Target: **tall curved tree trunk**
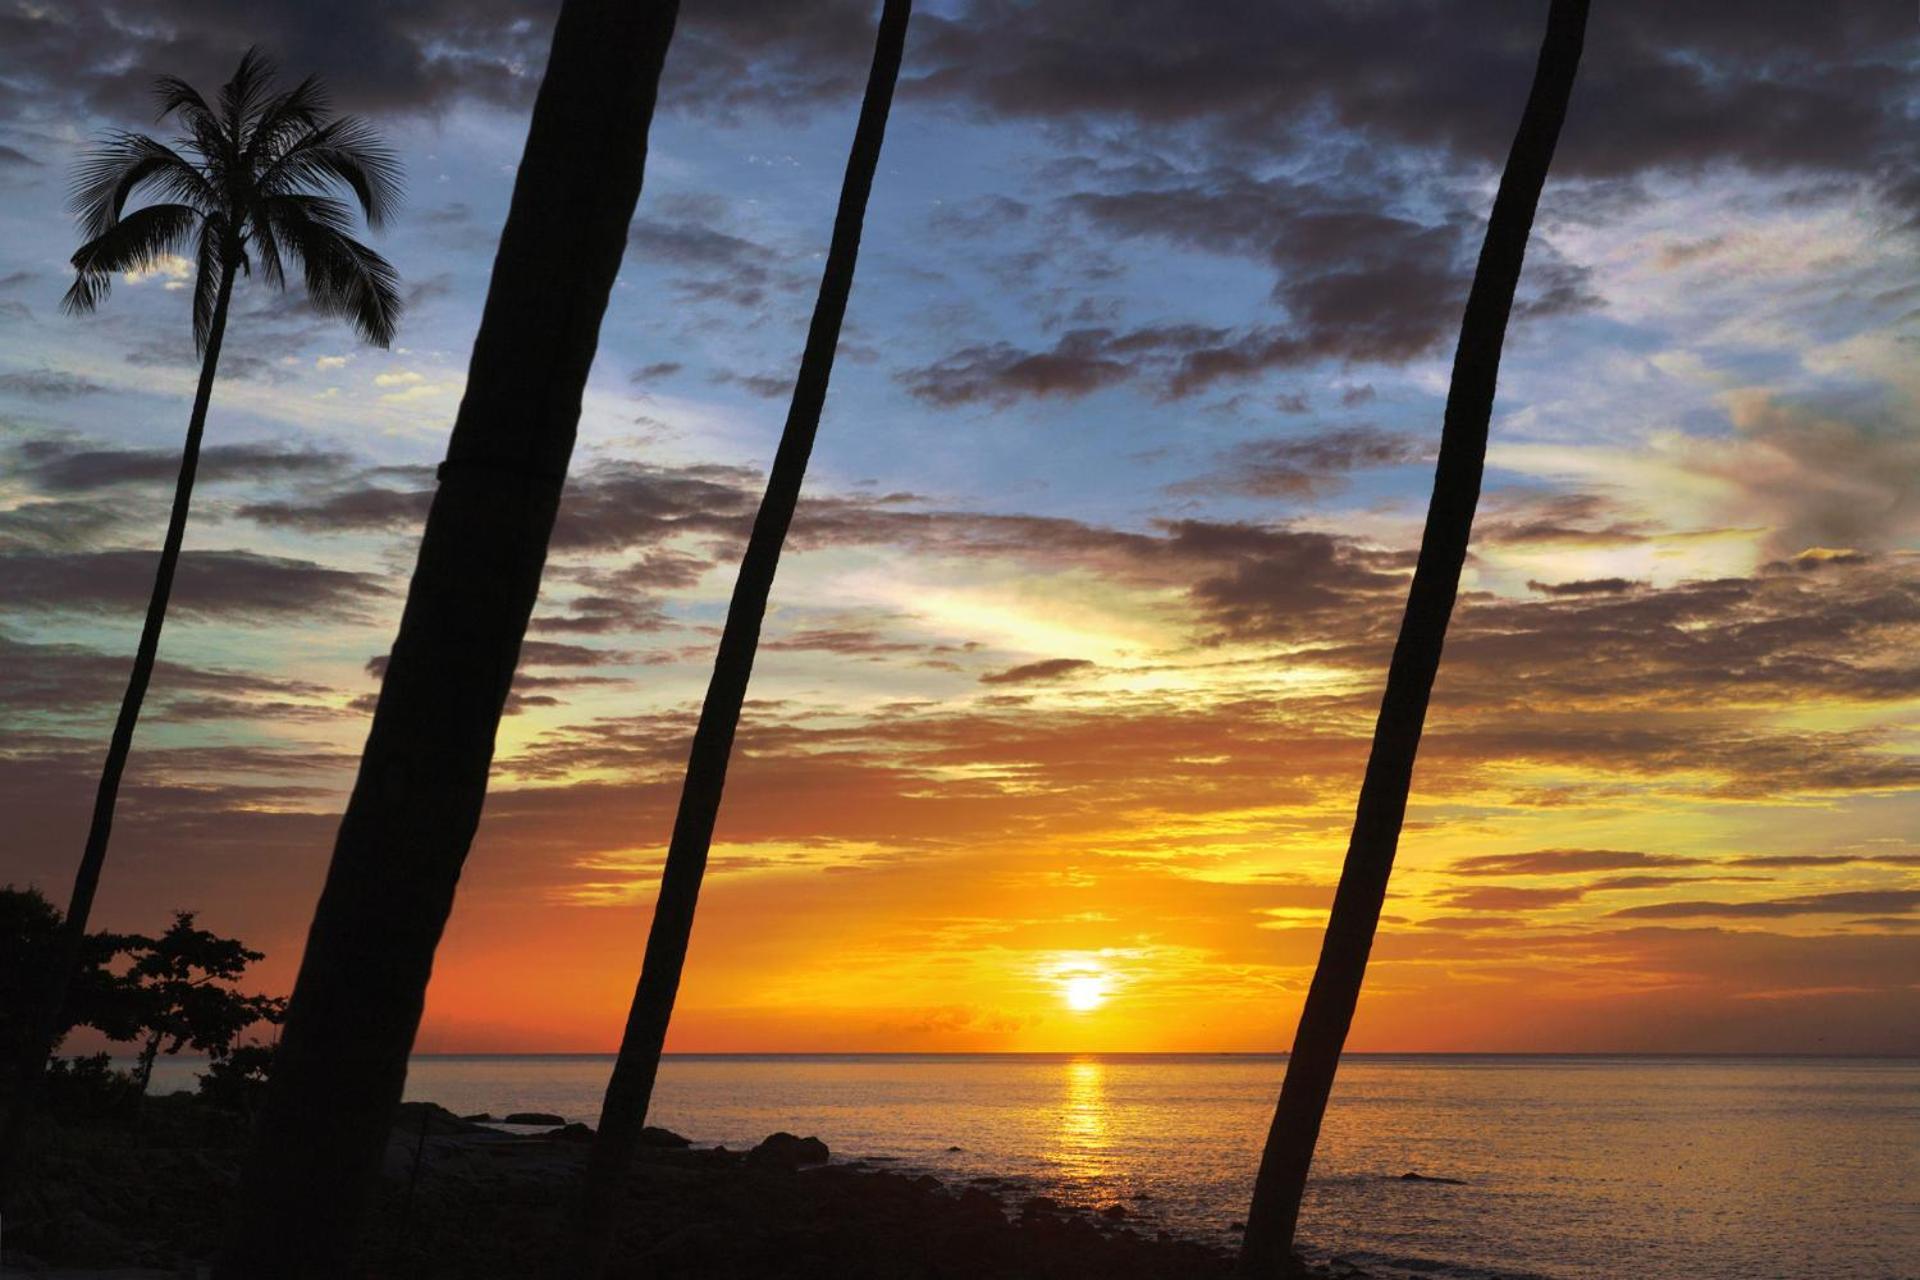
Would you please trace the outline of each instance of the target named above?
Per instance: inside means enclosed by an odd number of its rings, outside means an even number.
[[[1489,426],[1505,332],[1537,205],[1556,146],[1581,54],[1589,0],[1553,0],[1535,77],[1495,200],[1462,323],[1427,521],[1360,794],[1349,848],[1257,1178],[1238,1267],[1243,1276],[1281,1276],[1290,1265],[1296,1225],[1313,1153],[1341,1054],[1357,1004],[1405,814],[1418,744],[1459,583],[1481,485]]]
[[[575,438],[584,387],[641,186],[660,72],[677,16],[678,0],[563,0],[497,257],[463,396],[363,757],[307,943],[239,1198],[239,1215],[218,1274],[251,1280],[344,1275],[403,1085],[433,960],[482,808],[498,725],[532,609]]]
[[[885,0],[871,69],[852,144],[823,275],[783,433],[740,569],[691,750],[640,976],[608,1088],[586,1176],[582,1213],[582,1275],[601,1275],[612,1244],[619,1187],[645,1121],[686,954],[733,743],[752,670],[768,598],[814,444],[854,275],[865,212],[878,163],[910,18],[911,0]]]
[[[87,837],[66,912],[57,938],[47,988],[35,1016],[34,1031],[13,1068],[11,1097],[0,1143],[0,1205],[8,1202],[23,1165],[25,1146],[47,1064],[60,1033],[59,1018],[79,963],[92,907],[104,867],[121,781],[157,658],[158,647],[184,539],[205,426],[222,346],[234,281],[237,247],[229,244],[221,260],[222,275],[211,320],[163,546],[128,685],[124,693],[100,777]]]

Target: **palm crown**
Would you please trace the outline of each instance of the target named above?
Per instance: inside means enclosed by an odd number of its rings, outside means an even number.
[[[398,273],[383,257],[350,236],[354,221],[349,193],[371,227],[380,227],[394,211],[400,194],[400,162],[368,125],[353,117],[332,115],[325,87],[311,75],[290,90],[275,92],[273,64],[250,48],[213,106],[178,76],[156,80],[161,120],[174,116],[187,132],[171,145],[140,133],[115,132],[81,164],[74,180],[70,205],[88,239],[71,258],[78,275],[62,303],[68,313],[89,313],[108,295],[114,273],[147,270],[190,249],[196,262],[193,317],[196,348],[205,350],[223,280],[237,268],[251,274],[256,261],[269,284],[283,288],[290,266],[302,270],[310,300],[319,312],[347,319],[366,341],[390,346],[401,307]],[[162,200],[122,215],[129,198],[142,189]]]

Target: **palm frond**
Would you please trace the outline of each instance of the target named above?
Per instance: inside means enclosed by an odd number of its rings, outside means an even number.
[[[186,245],[203,219],[199,210],[181,204],[163,204],[144,207],[120,220],[82,246],[71,259],[77,277],[62,301],[62,310],[72,315],[90,312],[108,295],[114,273],[151,269]]]
[[[258,255],[264,279],[275,289],[284,289],[286,285],[284,254],[281,249],[280,236],[271,217],[263,210],[257,208],[248,221],[246,243]],[[247,271],[251,275],[251,262],[247,262]]]
[[[344,232],[351,223],[350,211],[339,201],[324,196],[275,196],[262,202],[266,221],[272,226],[280,253],[298,260],[302,265],[310,301],[318,312],[348,320],[364,340],[382,347],[391,345],[403,304],[400,297],[398,272],[380,255]]]
[[[154,84],[154,93],[160,109],[156,118],[161,120],[178,113],[191,129],[197,120],[215,121],[214,113],[202,96],[193,86],[178,76],[164,75],[157,78]]]
[[[331,107],[330,96],[319,77],[310,75],[292,89],[273,97],[263,106],[249,142],[246,154],[250,169],[261,170],[299,138],[325,128]]]
[[[290,194],[304,187],[335,185],[351,191],[358,201],[370,227],[383,226],[398,208],[402,192],[402,170],[398,157],[369,125],[355,117],[342,117],[294,141],[259,177],[260,190],[271,195]]]
[[[151,186],[167,202],[190,204],[206,212],[218,206],[219,196],[209,181],[194,164],[167,145],[145,135],[123,132],[109,136],[84,158],[76,170],[70,189],[69,206],[89,238],[97,238],[109,230],[119,219],[129,197],[142,186]]]
[[[277,72],[276,64],[257,46],[252,46],[245,51],[233,76],[221,89],[221,100],[225,131],[236,145],[244,152],[250,132],[258,116]]]

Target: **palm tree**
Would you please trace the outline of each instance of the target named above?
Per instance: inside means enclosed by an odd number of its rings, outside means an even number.
[[[879,159],[910,18],[912,0],[885,0],[869,76],[852,143],[822,279],[780,443],[740,568],[691,749],[640,975],[614,1069],[609,1082],[588,1169],[583,1204],[583,1275],[601,1275],[611,1248],[619,1183],[639,1142],[689,944],[696,906],[768,599],[817,433],[855,270],[865,213]]]
[[[214,106],[177,76],[156,81],[161,120],[174,117],[185,132],[171,144],[131,131],[113,134],[80,164],[70,203],[87,240],[71,258],[77,275],[62,304],[69,314],[89,314],[107,297],[115,273],[147,270],[190,251],[195,265],[191,324],[201,366],[165,539],[130,679],[115,723],[36,1035],[21,1055],[0,1163],[12,1171],[82,944],[107,851],[120,783],[151,676],[184,536],[202,438],[236,278],[257,266],[269,285],[284,289],[289,268],[302,270],[309,299],[319,312],[347,319],[365,340],[385,348],[393,337],[401,306],[396,272],[380,255],[352,238],[352,197],[370,226],[379,227],[393,212],[400,192],[399,162],[364,122],[332,113],[324,86],[314,77],[276,93],[273,65],[256,50],[248,50]],[[126,213],[128,201],[143,192],[160,200]]]
[[[1280,1276],[1291,1266],[1294,1233],[1311,1160],[1343,1047],[1357,1004],[1407,805],[1414,762],[1468,544],[1482,478],[1490,420],[1505,332],[1537,205],[1555,149],[1581,55],[1589,0],[1553,0],[1532,87],[1499,185],[1462,323],[1445,414],[1434,488],[1402,626],[1392,658],[1346,860],[1257,1177],[1238,1267],[1243,1276]]]
[[[220,1276],[259,1279],[344,1275],[400,1096],[433,960],[482,808],[499,721],[537,592],[575,438],[585,385],[641,188],[660,73],[677,18],[678,0],[565,0],[560,7],[458,412],[377,707],[293,992]]]

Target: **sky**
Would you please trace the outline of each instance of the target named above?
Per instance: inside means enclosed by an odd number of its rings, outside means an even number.
[[[926,0],[915,16],[821,436],[769,615],[668,1048],[692,1051],[1244,1051],[1285,1049],[1316,957],[1424,511],[1459,310],[1546,11],[1540,0],[1168,4]],[[1401,1051],[1920,1052],[1920,148],[1912,4],[1602,0],[1530,250],[1496,403],[1486,487],[1352,1049]],[[252,42],[377,124],[406,165],[406,209],[372,241],[403,273],[409,309],[388,352],[252,278],[238,288],[163,656],[124,787],[96,925],[154,931],[176,907],[265,951],[261,987],[290,986],[458,401],[550,27],[554,0],[0,2],[0,879],[66,893],[157,554],[194,379],[187,263],[121,281],[94,317],[61,314],[75,232],[63,196],[74,161],[107,128],[154,130],[150,79],[171,71],[213,89]],[[418,1043],[424,1051],[609,1051],[618,1044],[700,693],[805,334],[878,11],[865,0],[688,0],[664,75],[642,197],[600,342],[554,547]]]

